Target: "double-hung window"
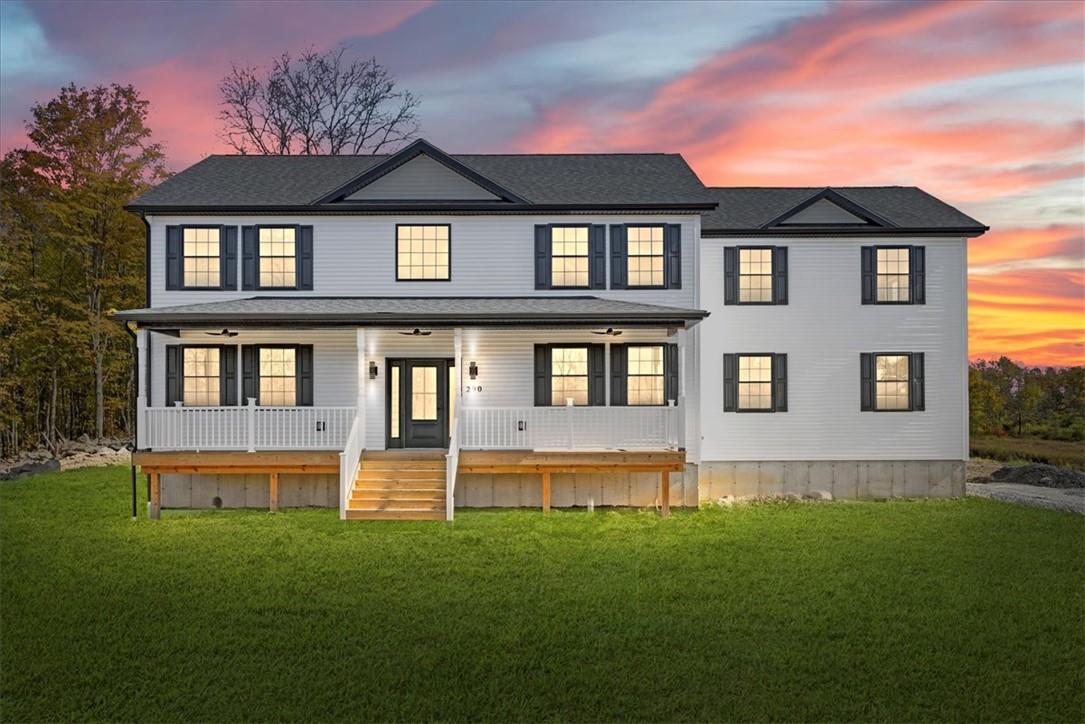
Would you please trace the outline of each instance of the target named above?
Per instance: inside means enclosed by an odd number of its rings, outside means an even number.
[[[724,303],[730,305],[786,305],[788,301],[788,247],[724,247]]]
[[[589,226],[551,226],[550,230],[551,234],[551,288],[589,288]]]
[[[183,405],[188,406],[216,406],[220,404],[221,397],[220,386],[220,347],[182,347],[183,359]]]
[[[184,227],[182,233],[182,256],[183,287],[188,288],[221,288],[221,278],[220,227]]]
[[[626,347],[627,367],[626,388],[627,404],[632,406],[649,405],[663,405],[665,401],[664,345],[630,345]]]
[[[787,355],[778,353],[741,353],[723,355],[723,384],[724,410],[736,412],[787,412]]]
[[[627,240],[627,284],[628,288],[639,287],[664,287],[664,229],[663,225],[643,226],[630,226],[626,228]]]
[[[296,242],[296,227],[263,227],[259,228],[259,287],[264,288],[287,288],[292,289],[297,287]]]
[[[564,406],[570,403],[576,406],[591,405],[606,405],[605,374],[605,346],[601,344],[572,344],[539,344],[534,346],[534,405],[539,406]]]
[[[450,225],[445,224],[437,225],[396,225],[396,281],[450,281]]]
[[[588,347],[554,347],[551,352],[551,405],[566,405],[570,400],[573,405],[582,406],[588,404]]]
[[[873,246],[861,248],[862,288],[862,304],[925,304],[925,248],[921,246]]]
[[[295,347],[274,347],[260,346],[259,351],[259,404],[269,406],[295,406],[297,385],[296,352]]]
[[[925,390],[924,377],[925,357],[924,353],[904,352],[886,352],[882,353],[864,353],[860,355],[861,381],[861,410],[884,412],[925,410]]]

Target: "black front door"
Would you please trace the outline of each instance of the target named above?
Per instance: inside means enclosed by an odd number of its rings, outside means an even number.
[[[389,361],[388,392],[388,441],[388,447],[425,448],[444,448],[448,446],[449,428],[449,371],[452,366],[447,359],[405,359]]]

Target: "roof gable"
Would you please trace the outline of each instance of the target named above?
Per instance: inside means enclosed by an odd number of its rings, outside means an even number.
[[[797,205],[764,224],[763,228],[771,228],[780,226],[797,227],[827,227],[856,226],[891,227],[895,225],[830,188],[825,188],[812,195]]]
[[[319,204],[342,202],[439,200],[444,201],[491,201],[496,200],[514,203],[529,203],[526,199],[499,185],[477,171],[424,140],[420,138],[356,176],[349,181],[313,202]],[[410,197],[412,182],[419,185],[417,192],[431,195]],[[458,198],[442,198],[443,193],[469,194]],[[396,196],[383,196],[390,193]]]

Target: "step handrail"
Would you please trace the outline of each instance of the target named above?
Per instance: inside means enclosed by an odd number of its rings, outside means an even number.
[[[341,520],[345,520],[347,504],[359,468],[364,447],[364,427],[361,414],[356,414],[352,424],[343,450],[340,454],[339,485],[339,512]]]
[[[454,517],[454,494],[459,461],[460,446],[459,435],[458,406],[450,424],[450,439],[448,452],[446,456],[446,521],[452,521]]]

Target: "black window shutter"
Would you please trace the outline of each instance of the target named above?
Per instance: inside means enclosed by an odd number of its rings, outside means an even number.
[[[787,389],[787,354],[773,354],[773,397],[774,411],[779,412],[784,412],[788,410]]]
[[[552,276],[551,271],[551,238],[549,225],[535,225],[535,289],[550,289]]]
[[[738,387],[737,372],[738,364],[737,362],[738,354],[723,354],[723,408],[725,412],[730,411],[736,411],[737,407],[737,395]]]
[[[925,390],[924,353],[912,353],[910,356],[910,406],[912,410],[921,411],[925,410]]]
[[[229,346],[220,346],[220,404],[227,406],[237,406],[237,346]]]
[[[259,382],[258,347],[254,345],[243,345],[241,349],[242,365],[242,397],[241,404],[247,405],[250,398],[258,398]]]
[[[313,345],[297,345],[296,350],[296,405],[303,406],[313,406]]]
[[[177,402],[183,400],[183,382],[182,347],[178,345],[167,345],[165,349],[166,369],[165,402],[166,407],[172,407]]]
[[[237,280],[237,226],[224,226],[221,231],[222,235],[222,243],[220,247],[221,268],[222,272],[220,276],[220,289],[238,289]]]
[[[734,305],[738,303],[738,249],[735,247],[724,247],[724,301],[725,305]]]
[[[788,305],[788,247],[774,247],[772,254],[773,282],[773,303],[779,305]]]
[[[257,232],[255,226],[243,226],[242,231],[242,279],[241,290],[252,290],[256,289],[257,271]]]
[[[605,363],[605,344],[589,344],[588,349],[588,404],[592,406],[606,406],[606,386],[607,385]]]
[[[672,400],[677,403],[679,395],[679,376],[680,372],[679,365],[679,360],[678,345],[673,343],[664,345],[664,357],[665,391],[664,400],[665,404]]]
[[[627,234],[625,225],[610,225],[611,264],[611,289],[625,289],[627,285]]]
[[[874,355],[870,353],[860,353],[860,365],[861,399],[860,409],[863,411],[872,411],[874,408],[875,382],[874,368],[875,364]]]
[[[925,304],[925,247],[919,246],[910,247],[909,258],[909,263],[910,299],[913,304]]]
[[[299,246],[297,252],[297,262],[298,268],[297,285],[299,290],[313,290],[313,229],[311,225],[298,227]]]
[[[664,229],[664,240],[665,262],[664,284],[667,289],[681,289],[682,285],[681,240],[681,224],[665,224]]]
[[[874,304],[876,291],[876,258],[875,247],[865,246],[861,248],[861,304]]]
[[[589,262],[590,274],[590,288],[595,289],[606,289],[606,225],[591,225],[590,230],[590,258]]]
[[[166,290],[177,290],[182,288],[182,230],[180,226],[166,226]]]
[[[551,406],[551,351],[547,345],[535,345],[534,352],[534,406]]]
[[[628,404],[627,369],[627,362],[628,358],[627,345],[623,344],[610,344],[610,373],[611,379],[610,402],[611,406],[624,406]]]

